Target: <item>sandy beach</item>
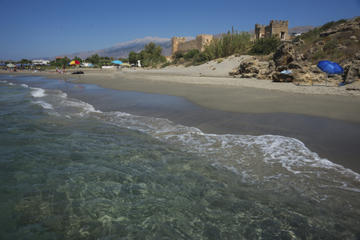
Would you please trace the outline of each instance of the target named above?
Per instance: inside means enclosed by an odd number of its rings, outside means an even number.
[[[360,90],[360,84],[357,82],[350,85],[338,87],[336,82],[330,82],[328,86],[298,86],[292,83],[275,83],[269,80],[248,79],[231,77],[227,74],[238,66],[242,60],[250,56],[233,57],[222,60],[222,62],[214,61],[198,66],[185,67],[181,66],[171,66],[161,69],[138,69],[104,70],[80,69],[86,73],[82,75],[73,75],[69,74],[72,70],[68,69],[68,74],[60,75],[54,72],[44,72],[32,74],[65,79],[70,79],[75,82],[96,84],[105,88],[163,94],[183,97],[194,103],[207,108],[225,111],[245,113],[287,113],[302,114],[360,123],[360,91],[346,90],[350,87]]]
[[[346,89],[348,88],[360,89],[360,83],[356,82],[350,85],[338,87],[336,82],[330,82],[327,86],[323,85],[313,86],[299,86],[292,83],[275,83],[269,80],[247,79],[230,77],[228,73],[239,66],[240,62],[250,56],[232,57],[220,61],[212,61],[203,65],[186,67],[182,66],[171,66],[161,69],[132,69],[110,70],[80,69],[86,73],[82,75],[71,75],[70,72],[75,70],[68,69],[68,73],[62,75],[52,72],[30,73],[49,77],[66,79],[80,83],[89,83],[112,89],[164,94],[183,97],[196,104],[211,109],[243,113],[291,113],[322,117],[360,123],[360,91]],[[25,72],[20,74],[29,74]]]
[[[135,69],[107,70],[81,69],[86,73],[82,75],[72,75],[70,69],[63,75],[53,72],[20,72],[15,74],[33,75],[66,80],[75,83],[95,84],[105,88],[119,90],[168,95],[182,97],[194,104],[192,108],[188,106],[182,109],[172,108],[170,103],[163,109],[148,105],[142,106],[131,104],[125,107],[119,103],[102,100],[102,95],[98,98],[90,97],[85,94],[74,96],[90,103],[96,107],[108,111],[122,111],[134,114],[165,118],[187,126],[193,126],[209,133],[262,135],[267,134],[281,135],[297,138],[321,156],[337,162],[358,172],[360,168],[358,161],[357,140],[360,135],[360,91],[347,91],[346,87],[328,86],[297,86],[291,83],[274,83],[269,80],[243,79],[228,77],[227,73],[237,66],[243,57],[232,57],[219,63],[214,62],[194,67],[176,67],[172,66],[162,69]],[[142,100],[129,100],[137,103]]]

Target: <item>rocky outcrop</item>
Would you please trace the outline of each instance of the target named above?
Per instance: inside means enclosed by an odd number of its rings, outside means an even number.
[[[318,30],[313,32],[308,36],[303,39],[297,38],[291,42],[283,42],[276,50],[271,61],[266,61],[260,60],[260,57],[254,57],[241,63],[238,69],[231,74],[245,78],[271,79],[276,82],[293,82],[303,84],[324,84],[325,82],[329,85],[337,85],[342,81],[349,83],[360,80],[360,53],[357,45],[360,39],[360,17],[344,21],[340,21],[323,26],[318,29],[328,29],[320,32]],[[344,74],[327,76],[327,74],[321,71],[316,65],[319,60],[331,60],[336,59],[344,69]]]
[[[359,51],[356,55],[355,53],[355,58],[344,65],[344,76],[343,76],[345,84],[346,83],[351,83],[355,81],[359,81],[360,79],[360,53]]]
[[[255,57],[251,57],[251,58],[244,60],[240,65],[238,69],[231,73],[229,74],[232,75],[237,75],[238,77],[245,78],[269,79],[275,69],[273,61],[262,61],[258,59]]]
[[[345,21],[342,23],[328,29],[327,30],[320,33],[320,37],[327,37],[334,34],[345,32],[350,32],[359,31],[360,29],[360,18],[356,18],[349,21]]]

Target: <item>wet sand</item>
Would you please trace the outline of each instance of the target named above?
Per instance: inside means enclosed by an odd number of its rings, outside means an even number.
[[[259,135],[278,135],[290,137],[298,139],[304,143],[310,149],[319,154],[319,156],[330,160],[360,173],[360,149],[358,146],[358,141],[360,134],[360,124],[345,121],[299,114],[285,113],[247,113],[229,112],[205,108],[194,104],[181,97],[174,97],[166,95],[150,94],[136,92],[107,90],[101,90],[90,92],[81,92],[70,94],[91,104],[103,111],[119,111],[139,115],[165,118],[182,125],[196,127],[207,133],[224,134]]]
[[[141,71],[135,72],[92,73],[74,77],[74,81],[78,83],[85,83],[96,84],[105,88],[130,91],[164,94],[183,97],[194,104],[211,109],[231,112],[250,113],[290,113],[307,115],[348,121],[351,122],[360,123],[360,95],[356,92],[347,91],[343,88],[319,86],[318,87],[304,86],[298,87],[293,84],[279,83],[263,80],[236,79],[223,77],[202,77],[174,75],[170,75],[166,72],[162,73],[150,71],[148,72]]]

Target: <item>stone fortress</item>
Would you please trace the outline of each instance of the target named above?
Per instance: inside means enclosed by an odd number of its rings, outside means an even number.
[[[174,37],[170,40],[172,40],[172,55],[173,55],[177,52],[183,52],[183,53],[193,49],[196,49],[200,51],[203,51],[207,45],[209,45],[213,39],[213,35],[203,34],[199,34],[201,35],[197,35],[195,39],[188,41],[187,42],[185,37]]]
[[[275,20],[271,20],[269,25],[265,26],[266,25],[255,24],[255,39],[258,40],[262,38],[269,38],[275,36],[279,38],[283,41],[290,40],[290,37],[288,33],[288,21]],[[210,44],[214,37],[213,35],[205,34],[197,35],[195,39],[187,41],[185,37],[174,37],[170,40],[172,40],[172,57],[176,52],[180,52],[184,53],[192,49],[196,49],[200,51],[204,51],[205,47]]]
[[[266,26],[258,24],[255,24],[255,36],[256,40],[258,40],[262,38],[269,38],[274,36],[279,38],[283,41],[291,39],[288,33],[288,21],[271,20],[269,25]]]

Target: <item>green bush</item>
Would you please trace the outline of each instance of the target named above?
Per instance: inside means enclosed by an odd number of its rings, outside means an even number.
[[[266,55],[271,53],[275,51],[280,44],[280,40],[278,38],[274,37],[270,38],[263,38],[256,41],[252,47],[250,51],[251,54],[255,54],[262,55],[262,54]]]
[[[186,60],[190,60],[197,56],[200,52],[198,51],[200,50],[194,49],[193,49],[189,51],[183,55],[184,59]]]
[[[209,46],[206,47],[204,52],[206,56],[210,60],[229,56],[237,53],[242,54],[246,53],[251,43],[250,39],[251,37],[249,33],[242,32],[242,33],[235,32],[233,31],[232,33],[228,32],[227,34],[223,34],[220,38],[215,39],[211,42]]]
[[[194,66],[195,65],[199,65],[211,60],[209,56],[204,52],[202,52],[197,55],[195,57],[193,61]]]

